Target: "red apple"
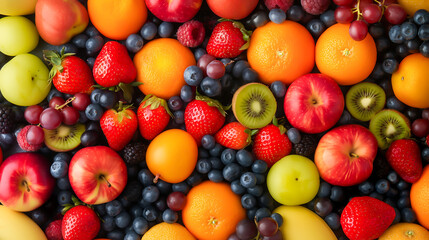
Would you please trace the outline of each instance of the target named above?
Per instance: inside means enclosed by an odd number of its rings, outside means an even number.
[[[41,37],[48,43],[54,45],[61,45],[66,43],[74,36],[84,31],[89,22],[88,14],[86,8],[77,0],[38,0],[35,9],[35,21],[37,29]]]
[[[56,182],[50,173],[50,163],[41,154],[26,152],[24,153],[16,153],[7,158],[0,166],[0,202],[4,205],[13,210],[23,212],[31,211],[39,207],[48,200],[52,193]]]
[[[218,16],[222,18],[237,20],[243,19],[249,15],[256,7],[258,3],[258,0],[207,0],[207,3],[210,9]]]
[[[178,22],[182,23],[190,20],[196,15],[200,8],[202,4],[202,0],[145,0],[146,5],[150,12],[151,12],[158,18],[163,21],[170,22]]]
[[[113,200],[121,194],[127,182],[127,171],[125,163],[118,153],[106,146],[94,146],[84,148],[78,151],[71,160],[69,167],[69,179],[72,188],[78,198],[85,203],[90,204],[102,204]]]
[[[303,132],[313,134],[325,131],[334,126],[341,116],[344,108],[344,98],[340,88],[336,82],[325,74],[306,74],[296,79],[289,87],[286,93],[284,104],[285,115],[292,126]]]
[[[320,140],[316,149],[314,159],[316,165],[322,178],[327,182],[334,185],[345,186],[351,186],[363,182],[371,175],[373,168],[373,162],[377,154],[378,146],[377,141],[373,134],[365,127],[355,124],[349,124],[340,126],[333,129],[326,133]]]

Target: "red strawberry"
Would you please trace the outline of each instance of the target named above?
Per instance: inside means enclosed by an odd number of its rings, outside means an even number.
[[[65,214],[62,221],[62,235],[65,240],[93,240],[97,235],[100,229],[100,221],[97,215],[94,210],[86,206],[82,205],[78,205],[68,210]]]
[[[86,93],[90,93],[95,82],[94,82],[91,70],[87,63],[79,57],[73,56],[73,53],[64,53],[64,49],[62,49],[61,53],[53,52],[55,51],[45,50],[43,51],[45,60],[47,60],[53,66],[49,74],[50,78],[53,82],[54,85],[57,90],[63,93],[70,94],[75,94],[81,92]]]
[[[292,147],[292,145],[289,139],[285,133],[286,129],[281,125],[277,126],[273,124],[269,124],[258,131],[254,137],[253,150],[257,159],[260,159],[267,162],[268,166],[272,166],[276,162],[286,155],[290,154]]]
[[[225,121],[225,112],[222,106],[218,101],[202,96],[196,96],[196,99],[190,102],[186,107],[184,115],[184,119],[187,132],[191,134],[194,138],[199,146],[201,145],[201,140],[204,135],[212,135],[216,133],[223,125]]]
[[[151,95],[147,95],[140,105],[137,111],[138,123],[140,132],[143,138],[148,139],[146,140],[151,140],[164,130],[168,124],[170,120],[171,113],[168,108],[167,104],[165,100]]]
[[[208,54],[218,58],[232,58],[236,57],[244,50],[248,48],[249,40],[251,32],[246,30],[243,25],[239,22],[231,21],[227,20],[217,24],[213,30],[208,42],[206,49]]]
[[[426,138],[426,145],[429,146],[429,135],[427,135]]]
[[[251,130],[247,128],[238,122],[232,122],[227,124],[223,127],[215,134],[215,141],[225,147],[230,148],[237,150],[242,149],[249,145],[251,142]]]
[[[106,42],[97,57],[94,64],[93,71],[94,78],[96,82],[100,85],[104,87],[110,87],[118,85],[119,83],[123,83],[127,84],[133,82],[137,76],[137,72],[133,62],[127,51],[126,47],[118,42],[114,41]]]
[[[178,41],[183,45],[187,47],[196,47],[200,45],[204,41],[205,35],[205,31],[204,27],[202,23],[196,20],[192,20],[182,24],[178,29],[176,34],[177,36]]]
[[[115,150],[118,151],[124,148],[126,144],[130,142],[138,128],[138,122],[136,114],[127,106],[123,108],[120,106],[118,111],[111,109],[107,110],[103,115],[100,120],[100,125],[103,132],[107,140],[110,147]]]
[[[410,139],[402,139],[392,142],[386,153],[387,160],[393,169],[399,174],[401,178],[410,183],[416,182],[420,177],[422,173],[422,162],[420,150],[418,144],[414,141]]]
[[[62,233],[62,220],[54,220],[56,221],[52,221],[45,230],[45,234],[48,240],[63,240]]]
[[[351,199],[342,212],[340,220],[342,228],[346,236],[351,240],[371,240],[376,239],[382,235],[386,229],[390,226],[396,216],[394,208],[390,206],[390,205],[372,197],[366,196],[361,197],[355,197]]]

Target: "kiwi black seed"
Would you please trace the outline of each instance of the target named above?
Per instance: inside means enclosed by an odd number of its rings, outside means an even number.
[[[381,149],[387,149],[393,141],[400,139],[407,138],[411,136],[410,127],[410,121],[401,113],[395,110],[389,109],[384,109],[376,114],[371,120],[369,126],[369,130],[373,133],[377,140],[378,144]]]
[[[70,126],[62,124],[58,128],[51,130],[44,129],[45,141],[45,145],[50,149],[57,152],[64,152],[72,150],[79,146],[81,142],[81,136],[85,130],[85,126],[82,124],[77,124]]]
[[[239,88],[234,94],[232,102],[232,108],[234,115],[239,122],[243,125],[251,129],[255,129],[263,127],[269,124],[274,118],[277,107],[277,103],[275,98],[270,89],[266,85],[258,83],[249,83]]]
[[[369,121],[377,113],[382,110],[385,104],[386,100],[386,95],[384,91],[381,87],[374,83],[364,82],[355,85],[349,89],[346,95],[346,106],[351,115],[357,119],[361,121]]]

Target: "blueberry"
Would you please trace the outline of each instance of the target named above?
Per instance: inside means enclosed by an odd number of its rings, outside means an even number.
[[[103,220],[101,223],[101,227],[104,231],[109,232],[113,231],[116,228],[115,221],[114,217],[109,216],[105,216],[104,215]]]
[[[212,168],[211,163],[208,159],[202,158],[204,159],[200,159],[197,161],[196,168],[197,172],[201,173],[202,174],[207,174]]]
[[[207,176],[210,181],[218,183],[223,181],[224,180],[223,177],[222,171],[216,169],[212,169],[208,174]]]
[[[91,103],[95,103],[99,104],[100,102],[100,98],[102,94],[105,91],[101,89],[95,89],[91,92],[90,97]]]
[[[69,43],[67,43],[60,46],[60,47],[64,49],[64,53],[72,53],[76,54],[78,51],[77,46],[73,45],[75,44]]]
[[[50,171],[51,175],[55,178],[61,178],[67,176],[68,170],[68,164],[66,161],[62,160],[57,160],[52,163],[50,167]]]
[[[331,185],[328,183],[323,181],[323,182],[320,183],[319,189],[317,195],[318,197],[325,198],[330,196],[331,192]]]
[[[174,118],[174,122],[179,125],[184,124],[185,120],[184,122],[184,111],[180,110],[179,111],[175,111],[173,114]]]
[[[151,203],[155,202],[159,197],[160,196],[160,192],[158,188],[155,186],[148,186],[144,188],[142,194],[143,200]]]
[[[223,164],[226,165],[235,161],[236,151],[234,149],[226,148],[226,149],[222,151],[221,156],[220,158]]]
[[[388,97],[386,101],[386,106],[387,108],[396,110],[402,112],[405,110],[406,106],[406,105],[399,100],[394,96],[390,96],[392,97]]]
[[[176,192],[181,192],[185,194],[189,193],[190,187],[186,182],[181,182],[179,183],[172,184],[172,191],[174,192],[178,191]]]
[[[138,217],[133,220],[132,227],[135,232],[140,235],[143,235],[149,228],[149,224],[147,220],[145,218],[141,217]]]
[[[271,213],[271,211],[267,208],[261,208],[257,209],[257,210],[255,214],[255,218],[258,222],[261,219],[266,217],[270,217]]]
[[[408,208],[406,207],[411,207],[410,198],[409,196],[402,196],[404,197],[400,197],[397,202],[397,205],[399,209]]]
[[[132,218],[136,218],[141,216],[142,214],[143,208],[141,206],[137,205],[133,206],[130,209],[130,213],[132,217]]]
[[[383,194],[387,193],[390,187],[390,186],[389,182],[385,179],[379,179],[375,184],[375,189],[378,193]]]
[[[340,218],[338,214],[333,212],[329,214],[324,218],[325,221],[332,230],[336,230],[340,228],[341,227],[340,222]]]
[[[243,70],[250,67],[250,65],[247,61],[243,60],[238,60],[234,65],[233,70],[232,68],[232,73],[233,77],[240,79],[242,76]]]
[[[100,96],[99,100],[99,104],[104,108],[106,109],[110,109],[114,107],[117,101],[117,96],[115,92],[109,91],[103,91]]]
[[[168,207],[166,202],[166,198],[163,196],[157,200],[153,205],[155,206],[157,210],[162,211],[164,211]]]
[[[152,184],[153,184],[153,180],[155,176],[147,169],[143,169],[139,171],[138,175],[138,179],[144,186],[148,186]]]
[[[343,188],[338,186],[332,186],[331,191],[330,199],[333,201],[338,202],[342,201],[344,199],[345,195]]]
[[[219,170],[223,169],[224,166],[220,159],[216,157],[211,157],[207,160],[209,160],[213,169],[215,169]]]
[[[419,27],[418,32],[418,37],[421,39],[419,40],[425,41],[429,40],[429,22],[428,24],[424,24]]]
[[[258,200],[259,205],[267,208],[272,209],[274,208],[274,200],[268,191],[267,191],[263,193],[262,196],[259,197]]]
[[[350,113],[346,110],[344,110],[338,122],[339,124],[343,125],[351,123],[352,119],[352,117]]]
[[[194,98],[195,96],[193,91],[191,87],[192,86],[187,85],[183,85],[180,92],[180,98],[186,103],[187,103],[191,102]]]
[[[150,222],[155,221],[158,217],[159,214],[157,210],[152,206],[148,206],[144,208],[143,212],[143,216],[146,220]]]
[[[116,226],[122,229],[126,228],[130,223],[131,222],[131,218],[129,214],[125,211],[123,211],[115,217],[115,222]]]
[[[71,157],[68,153],[62,152],[63,153],[59,153],[55,154],[54,159],[53,157],[53,161],[63,161],[67,163],[69,163],[71,159]]]
[[[238,164],[234,163],[230,163],[224,167],[222,172],[224,180],[231,182],[239,178],[241,173],[241,168]]]
[[[376,40],[376,46],[377,50],[379,53],[383,52],[387,50],[391,47],[391,43],[389,39],[386,37],[382,37],[377,39]]]
[[[124,233],[122,231],[118,230],[113,230],[115,231],[108,232],[106,236],[108,238],[114,240],[123,240],[124,236]]]
[[[115,200],[108,202],[105,206],[106,212],[108,216],[114,217],[121,213],[123,209],[123,207],[119,200]]]
[[[292,5],[287,11],[287,13],[288,19],[293,21],[297,22],[303,19],[305,13],[303,9],[300,5]]]
[[[269,18],[266,12],[264,11],[258,11],[251,15],[251,16],[250,22],[255,28],[260,27],[268,23],[269,19]]]
[[[250,195],[251,194],[256,197],[258,197],[262,196],[262,195],[264,191],[264,187],[263,189],[262,185],[256,185],[256,186],[248,188],[247,187],[247,191]]]
[[[100,51],[102,48],[104,44],[104,40],[101,36],[97,35],[98,36],[91,37],[87,40],[85,44],[86,50],[88,55],[92,55]]]
[[[92,69],[95,63],[95,59],[96,60],[94,57],[90,57],[86,59],[86,61],[89,67]]]
[[[210,156],[209,152],[205,149],[201,147],[199,147],[198,150],[198,157],[201,158],[209,158]]]
[[[90,37],[94,37],[100,35],[100,32],[95,28],[96,27],[91,25],[89,26],[85,29],[85,34],[89,36]]]
[[[223,148],[220,144],[216,143],[215,147],[209,150],[209,154],[214,157],[220,157],[223,150]],[[221,169],[223,167],[221,166],[217,169]],[[213,166],[214,167],[216,168],[217,167]]]
[[[395,25],[391,27],[389,31],[389,38],[393,43],[400,44],[404,42],[404,38],[401,33],[401,26],[399,25]]]
[[[158,29],[154,22],[147,21],[143,26],[140,31],[140,35],[142,36],[144,40],[150,40],[154,39],[158,31]]]
[[[399,177],[397,173],[393,171],[391,171],[387,176],[387,180],[389,180],[389,182],[393,184],[397,184],[399,180]]]
[[[244,70],[243,68],[241,79],[245,82],[243,83],[248,83],[257,82],[259,80],[259,76],[257,72],[254,69],[250,68],[245,68]]]
[[[244,149],[240,149],[242,150],[237,151],[236,155],[236,159],[239,164],[244,167],[250,167],[254,161],[254,159],[251,153],[248,151]]]
[[[85,48],[86,44],[87,39],[88,41],[88,36],[86,34],[80,33],[82,34],[79,34],[73,37],[72,40],[71,40],[74,45],[79,48]]]
[[[383,199],[383,195],[382,195],[379,193],[375,191],[375,192],[370,193],[370,195],[369,196],[377,199],[382,201]]]
[[[279,24],[283,23],[286,19],[286,13],[282,10],[278,8],[274,8],[270,10],[268,15],[270,20],[275,23],[278,24]]]
[[[248,188],[255,187],[256,185],[257,180],[255,174],[251,172],[246,172],[242,174],[240,178],[240,182],[243,187]]]
[[[195,65],[190,65],[192,66],[187,67],[184,72],[184,79],[187,84],[191,86],[199,86],[204,77],[204,74],[202,69]]]
[[[71,191],[65,190],[61,190],[63,191],[59,191],[57,197],[57,201],[60,206],[67,204],[72,204],[72,198],[71,200],[72,195]]]
[[[249,219],[253,221],[254,221],[255,215],[257,210],[256,206],[255,208],[249,209],[246,211],[246,214],[248,218]]]
[[[209,150],[214,148],[216,143],[215,138],[211,135],[204,135],[201,140],[201,146],[206,149]]]
[[[283,219],[282,215],[281,215],[278,213],[272,213],[270,217],[276,221],[279,228],[280,227],[281,227],[283,223]]]
[[[317,198],[314,203],[314,210],[319,216],[323,218],[327,216],[328,214],[332,212],[333,208],[333,206],[331,200],[328,198]]]
[[[429,23],[429,12],[425,9],[418,9],[414,14],[413,19],[416,24],[421,25]]]
[[[172,23],[168,22],[162,22],[158,27],[158,32],[159,36],[163,38],[167,38],[173,35],[174,31],[174,27]]]
[[[286,92],[286,86],[283,82],[279,81],[275,81],[270,85],[270,89],[275,97],[278,98],[283,98],[285,96]]]
[[[410,208],[405,208],[401,210],[401,218],[403,222],[414,223],[417,219],[415,212]]]
[[[141,238],[138,234],[133,231],[127,231],[124,237],[124,240],[140,240]]]
[[[289,139],[292,143],[296,144],[300,142],[301,140],[301,135],[298,129],[294,128],[291,128],[286,132]]]
[[[257,184],[261,184],[265,183],[266,177],[265,177],[266,175],[265,174],[261,174],[255,173],[256,178],[257,180]]]
[[[196,49],[195,48],[194,55],[194,56],[197,62],[203,55],[207,54],[207,52],[205,48],[200,47]]]
[[[327,10],[320,15],[320,19],[326,27],[329,27],[337,23],[335,17],[335,11],[333,10]]]
[[[245,194],[246,190],[247,189],[242,186],[241,185],[239,180],[235,180],[233,181],[232,181],[230,186],[232,191],[236,194],[239,195]]]
[[[387,193],[386,194],[387,197],[396,197],[399,193],[399,192],[396,188],[390,187]]]
[[[259,173],[263,174],[264,173],[268,170],[268,166],[266,162],[262,160],[255,160],[251,166],[251,170],[255,173]]]
[[[414,39],[417,35],[417,27],[414,23],[406,21],[400,25],[401,34],[404,38],[405,40],[409,40]]]
[[[142,49],[144,42],[142,37],[138,34],[130,34],[125,41],[125,45],[128,51],[132,53],[136,53],[140,50]]]
[[[219,60],[224,64],[225,68],[225,73],[231,73],[233,69],[234,65],[234,61],[230,60],[232,59],[227,58],[223,58]],[[227,74],[230,76],[232,75]]]
[[[397,209],[399,208],[394,208],[395,212],[395,217],[392,223],[392,224],[399,223],[401,220],[401,212]]]
[[[429,147],[424,147],[422,151],[422,155],[421,153],[423,161],[428,162],[429,162]]]
[[[181,110],[184,105],[183,101],[182,100],[179,96],[174,96],[170,98],[167,103],[168,103],[168,108],[173,111],[176,111]]]
[[[247,193],[248,194],[244,194],[241,198],[241,203],[243,207],[243,208],[247,209],[251,209],[257,206],[257,202],[256,198],[252,195]]]
[[[62,178],[58,178],[56,182],[57,186],[60,190],[69,190],[71,187],[68,176]]]
[[[382,65],[383,71],[389,74],[393,74],[397,69],[399,64],[397,60],[393,58],[388,58],[383,60]]]
[[[422,55],[426,57],[429,57],[429,41],[425,41],[420,45],[419,50]]]
[[[317,38],[325,31],[326,27],[323,22],[319,19],[316,18],[311,20],[307,23],[306,27],[314,38]]]
[[[199,184],[203,181],[203,176],[197,172],[195,170],[186,180],[187,184],[191,186],[192,187],[193,187]]]
[[[28,212],[29,215],[34,222],[40,226],[41,226],[46,223],[49,219],[48,218],[48,214],[46,210],[44,208],[40,207],[32,211]]]
[[[219,79],[215,79],[208,77],[206,77],[201,81],[200,86],[200,87],[202,91],[206,96],[211,97],[215,97],[220,95],[221,94],[222,86]]]
[[[421,41],[418,39],[413,39],[411,40],[406,40],[404,44],[407,48],[409,53],[415,53],[419,52],[419,48],[421,44]]]
[[[171,189],[171,183],[166,182],[160,179],[159,178],[156,184],[156,188],[157,187],[160,193],[165,195],[170,193]]]
[[[57,89],[53,88],[52,88],[48,94],[47,97],[48,102],[54,97],[59,97],[64,98],[64,97],[63,93],[59,92]]]
[[[162,214],[162,218],[164,222],[170,223],[174,223],[177,222],[178,218],[178,213],[170,209],[166,209]]]
[[[391,198],[387,198],[383,201],[393,207],[397,207],[396,202]]]

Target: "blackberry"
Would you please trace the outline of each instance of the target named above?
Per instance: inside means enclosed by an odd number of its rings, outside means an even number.
[[[304,156],[308,158],[313,159],[314,158],[314,154],[318,143],[318,138],[314,135],[306,134],[302,134],[301,139],[302,140],[298,143],[294,144],[294,150],[296,154]]]
[[[10,107],[6,105],[0,105],[0,133],[9,133],[13,131],[15,125],[14,114],[13,109]]]
[[[132,165],[137,164],[145,159],[146,152],[147,146],[145,143],[141,142],[134,142],[127,144],[122,151],[122,156],[125,162]]]

